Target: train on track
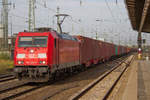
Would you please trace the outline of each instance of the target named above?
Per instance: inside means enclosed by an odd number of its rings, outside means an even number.
[[[56,32],[57,31],[51,29],[47,29],[46,31],[39,28],[37,31],[33,32],[20,32],[17,37],[16,40],[14,55],[14,66],[15,64],[14,70],[16,77],[21,80],[27,80],[33,82],[42,82],[51,80],[54,77],[61,73],[72,73],[74,70],[85,69],[90,66],[102,62],[104,62],[114,57],[116,57],[127,54],[132,51],[135,50],[131,48],[113,44],[98,40],[82,36],[73,36],[66,34],[60,34]]]

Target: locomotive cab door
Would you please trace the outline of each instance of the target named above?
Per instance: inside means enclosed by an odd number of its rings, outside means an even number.
[[[58,69],[59,61],[59,39],[55,38],[54,41],[55,54],[55,64]]]

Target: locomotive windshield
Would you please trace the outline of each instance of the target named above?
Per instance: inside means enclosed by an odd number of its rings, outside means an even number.
[[[19,45],[17,46],[22,47],[47,47],[47,41],[48,37],[38,37],[35,36],[31,37],[20,37],[19,40]]]

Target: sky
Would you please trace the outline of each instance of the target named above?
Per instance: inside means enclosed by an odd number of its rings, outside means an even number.
[[[97,37],[96,36],[96,32],[98,33],[98,37],[100,38],[104,38],[109,42],[113,42],[117,44],[119,44],[119,40],[120,40],[120,44],[136,44],[137,42],[137,32],[132,30],[132,28],[129,20],[127,11],[124,2],[124,0],[118,0],[118,2],[116,5],[116,0],[36,0],[36,7],[35,11],[36,19],[36,27],[51,27],[55,29],[57,29],[56,22],[56,18],[53,16],[56,15],[56,11],[58,6],[60,7],[60,13],[67,14],[71,17],[67,17],[62,26],[64,32],[69,32],[69,34],[74,35],[81,35],[93,38]],[[9,0],[9,2],[15,3],[15,7],[11,6],[9,8],[9,23],[13,22],[12,23],[12,25],[13,33],[17,33],[21,31],[29,29],[28,28],[28,1],[30,0]],[[144,35],[145,38],[149,38],[150,36],[148,35]],[[10,30],[10,25],[9,27],[9,32]],[[82,3],[79,2],[82,1]],[[98,20],[100,21],[95,21]]]

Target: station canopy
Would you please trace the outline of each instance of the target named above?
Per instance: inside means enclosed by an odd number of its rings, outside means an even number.
[[[150,33],[150,10],[149,6],[150,4],[150,0],[125,0],[126,7],[128,11],[128,13],[131,23],[133,29],[139,32],[145,32]]]

